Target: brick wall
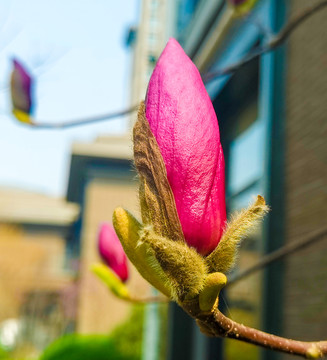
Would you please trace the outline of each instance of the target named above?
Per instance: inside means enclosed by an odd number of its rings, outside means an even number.
[[[286,242],[292,242],[313,232],[327,227],[327,21],[327,7],[299,27],[290,38],[287,48],[286,109],[286,236]],[[289,337],[308,340],[321,339],[326,339],[327,333],[327,238],[289,257],[285,263],[284,304],[284,335]],[[290,13],[294,14],[316,1],[298,0],[291,0]],[[288,355],[284,358],[293,358]]]

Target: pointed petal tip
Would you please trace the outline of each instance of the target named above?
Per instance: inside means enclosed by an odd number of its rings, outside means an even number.
[[[111,225],[106,222],[100,223],[98,234],[98,245],[99,253],[104,262],[116,273],[123,282],[127,281],[129,275],[127,262],[127,258],[119,239],[115,231]]]

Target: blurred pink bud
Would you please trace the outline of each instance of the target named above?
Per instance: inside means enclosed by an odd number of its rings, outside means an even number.
[[[235,6],[241,5],[242,4],[246,2],[248,0],[228,0],[230,4],[234,5]]]
[[[177,210],[187,244],[197,249],[200,254],[207,255],[215,249],[222,235],[226,220],[225,195],[224,160],[221,144],[217,118],[210,99],[207,93],[198,70],[175,39],[170,39],[159,59],[150,80],[145,101],[146,115],[153,133],[157,141],[166,166],[168,179],[174,195]]]
[[[244,14],[248,12],[253,8],[257,1],[258,0],[228,0],[228,2],[242,14]]]
[[[98,246],[99,252],[101,256],[104,261],[117,275],[124,283],[128,279],[129,275],[127,263],[127,258],[122,246],[112,226],[108,223],[105,222],[100,225],[98,235]]]
[[[21,111],[27,114],[31,113],[33,104],[32,99],[32,88],[33,80],[29,73],[19,61],[13,58],[13,70],[11,76],[11,93],[13,108],[17,110]]]

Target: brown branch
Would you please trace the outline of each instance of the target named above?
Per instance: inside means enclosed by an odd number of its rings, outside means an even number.
[[[254,265],[233,277],[230,278],[226,286],[229,286],[242,279],[263,268],[272,263],[298,251],[323,239],[327,236],[327,230],[326,228],[321,231],[316,232],[308,237],[303,238],[298,241],[285,245],[278,249],[266,255]]]
[[[205,326],[210,328],[213,333],[217,336],[235,339],[256,345],[273,350],[296,355],[308,358],[320,358],[327,354],[327,341],[311,342],[298,341],[277,336],[260,331],[246,326],[242,324],[239,324],[225,316],[216,308],[211,314],[200,318],[199,322],[203,322]]]
[[[256,58],[275,49],[284,43],[294,30],[307,19],[320,10],[327,6],[327,0],[323,0],[307,8],[288,22],[279,33],[274,36],[268,43],[255,49],[240,60],[231,65],[221,69],[203,74],[203,81],[207,82],[215,78],[231,74],[238,70],[239,68]],[[64,129],[77,126],[90,124],[111,119],[129,114],[135,111],[139,106],[133,106],[133,107],[116,112],[88,118],[74,120],[66,122],[48,123],[32,122],[26,125],[32,126],[37,129]]]
[[[327,6],[327,0],[323,0],[309,7],[304,10],[299,14],[293,18],[266,44],[255,49],[250,53],[240,60],[224,68],[211,72],[205,73],[203,76],[203,81],[207,82],[215,78],[223,76],[232,74],[238,70],[239,68],[248,63],[254,59],[264,54],[274,50],[278,47],[282,45],[296,28],[315,13]]]
[[[185,311],[195,319],[202,332],[207,336],[229,338],[249,343],[269,349],[299,356],[316,359],[321,358],[327,354],[327,341],[308,342],[304,341],[298,341],[270,334],[238,323],[230,319],[221,313],[218,309],[218,298],[211,312],[201,312],[198,303],[198,299],[194,299],[191,301],[182,303],[181,305]]]

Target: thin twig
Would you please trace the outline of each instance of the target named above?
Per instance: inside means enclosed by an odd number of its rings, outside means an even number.
[[[65,122],[53,123],[43,123],[39,122],[35,123],[34,121],[31,125],[35,128],[38,129],[64,129],[68,128],[82,125],[86,125],[102,121],[110,120],[111,119],[126,115],[133,112],[137,110],[138,106],[139,105],[136,106],[136,105],[124,110],[92,117],[89,118],[73,120]]]
[[[310,236],[303,238],[298,241],[287,244],[276,250],[270,253],[265,256],[254,265],[250,267],[242,272],[229,279],[227,285],[225,286],[229,286],[242,279],[250,275],[255,272],[264,268],[268,265],[278,260],[280,260],[287,256],[296,252],[316,242],[326,238],[327,234],[327,230],[326,228],[321,231],[316,232]]]
[[[258,57],[275,49],[284,43],[285,41],[297,27],[316,12],[327,6],[327,0],[323,0],[307,8],[288,22],[281,31],[277,34],[266,44],[256,48],[239,61],[219,70],[203,74],[203,81],[207,82],[215,78],[231,74],[247,63]],[[93,117],[65,122],[53,123],[48,123],[33,122],[28,125],[38,129],[64,129],[77,126],[89,124],[112,119],[118,117],[131,113],[137,109],[137,105],[130,108],[116,112]]]
[[[304,10],[299,14],[293,18],[266,44],[262,46],[257,47],[250,53],[240,60],[224,68],[214,71],[203,74],[203,81],[207,82],[218,77],[229,75],[237,71],[241,67],[246,64],[258,57],[264,54],[274,50],[278,47],[282,45],[296,28],[315,13],[327,6],[327,0],[323,0],[309,7]]]

